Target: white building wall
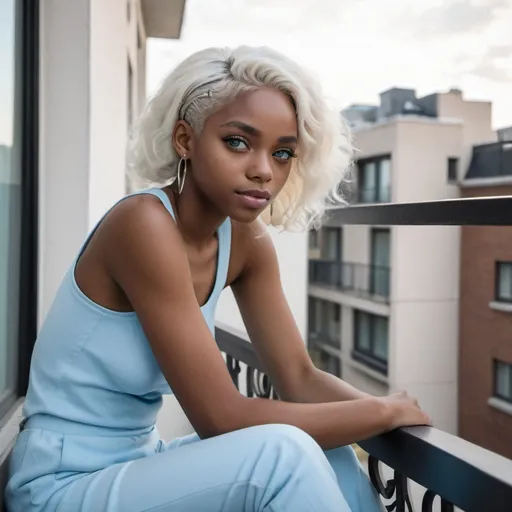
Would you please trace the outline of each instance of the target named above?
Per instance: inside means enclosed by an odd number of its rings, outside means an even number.
[[[461,162],[459,179],[463,179],[470,162],[473,145],[497,141],[497,134],[492,128],[492,103],[483,101],[468,101],[464,99],[461,91],[454,90],[447,93],[437,94],[437,109],[439,117],[444,118],[456,119],[462,121],[463,125],[463,149],[461,157]]]
[[[90,0],[76,0],[72,2],[64,2],[57,0],[41,2],[40,88],[39,221],[39,323],[43,320],[63,277],[88,231],[90,147],[89,143],[90,81]]]
[[[145,90],[140,73],[145,73],[145,59],[137,45],[137,26],[140,21],[137,0],[132,0],[131,21],[127,20],[126,2],[94,0],[76,0],[69,2],[51,0],[41,3],[40,157],[39,322],[43,320],[64,275],[88,233],[106,210],[125,193],[125,153],[128,124],[128,59],[131,58],[134,80],[134,113]],[[144,32],[141,28],[142,48],[145,49]]]
[[[113,203],[125,194],[125,156],[128,127],[128,62],[130,61],[134,77],[137,76],[136,42],[136,9],[131,8],[131,23],[128,22],[126,2],[98,0],[90,0],[91,31],[90,40],[90,101],[89,124],[90,153],[89,174],[89,205],[88,224],[90,230]]]
[[[284,292],[301,334],[306,340],[307,318],[307,278],[308,274],[307,265],[308,239],[306,233],[278,233],[271,228],[270,232],[278,257]],[[245,328],[235,300],[230,290],[225,290],[219,301],[216,315],[216,319],[219,326],[240,332],[247,336]]]
[[[393,228],[392,249],[392,277],[391,286],[392,315],[390,327],[390,384],[392,390],[405,389],[416,397],[441,429],[455,433],[457,422],[457,369],[459,266],[459,227],[421,226],[401,226]],[[464,149],[462,126],[460,122],[446,123],[410,120],[397,122],[397,142],[393,154],[393,169],[396,186],[394,198],[398,202],[422,201],[455,197],[459,192],[447,179],[448,157],[462,158]]]

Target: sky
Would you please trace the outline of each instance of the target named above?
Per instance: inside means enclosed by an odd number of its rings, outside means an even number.
[[[512,0],[423,0],[419,2],[403,0],[187,0],[184,23],[180,40],[148,40],[148,94],[153,93],[166,74],[181,60],[195,51],[209,46],[264,45],[285,53],[315,74],[320,80],[324,93],[342,108],[354,103],[378,104],[380,92],[393,87],[414,88],[420,96],[435,92],[442,92],[454,87],[462,89],[466,99],[493,101],[493,128],[512,126]]]

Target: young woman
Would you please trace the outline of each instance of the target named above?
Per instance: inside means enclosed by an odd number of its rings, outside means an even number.
[[[271,50],[242,47],[235,49],[209,49],[190,56],[170,74],[141,116],[128,151],[131,173],[154,186],[123,199],[107,213],[86,241],[64,279],[35,345],[21,431],[12,455],[7,501],[10,512],[160,512],[211,511],[372,512],[382,509],[349,444],[403,425],[428,424],[430,419],[406,393],[377,398],[360,392],[341,380],[313,367],[282,291],[275,252],[260,217],[283,229],[305,228],[320,221],[328,198],[341,182],[351,159],[351,142],[338,112],[329,108],[316,82],[294,63]],[[282,400],[275,401],[241,396],[235,388],[213,337],[215,305],[225,286],[233,289],[252,342]],[[198,434],[164,444],[155,428],[155,419],[164,395],[173,391]]]

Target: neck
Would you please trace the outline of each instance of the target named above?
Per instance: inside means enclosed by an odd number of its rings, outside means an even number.
[[[170,193],[176,216],[177,224],[185,242],[197,246],[201,246],[210,243],[221,224],[225,221],[226,217],[221,214],[201,191],[198,190],[191,179],[186,182],[181,194],[178,194],[177,189],[173,187]]]

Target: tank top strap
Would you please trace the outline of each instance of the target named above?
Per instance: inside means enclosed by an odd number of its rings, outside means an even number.
[[[167,194],[163,190],[159,188],[154,187],[135,192],[133,195],[149,194],[155,196],[160,199],[163,204],[174,220],[176,220],[175,214],[170,200]]]
[[[226,284],[228,274],[231,248],[231,242],[232,230],[230,217],[228,217],[219,228],[219,242],[218,265],[217,272],[217,280],[219,284],[219,295]]]

